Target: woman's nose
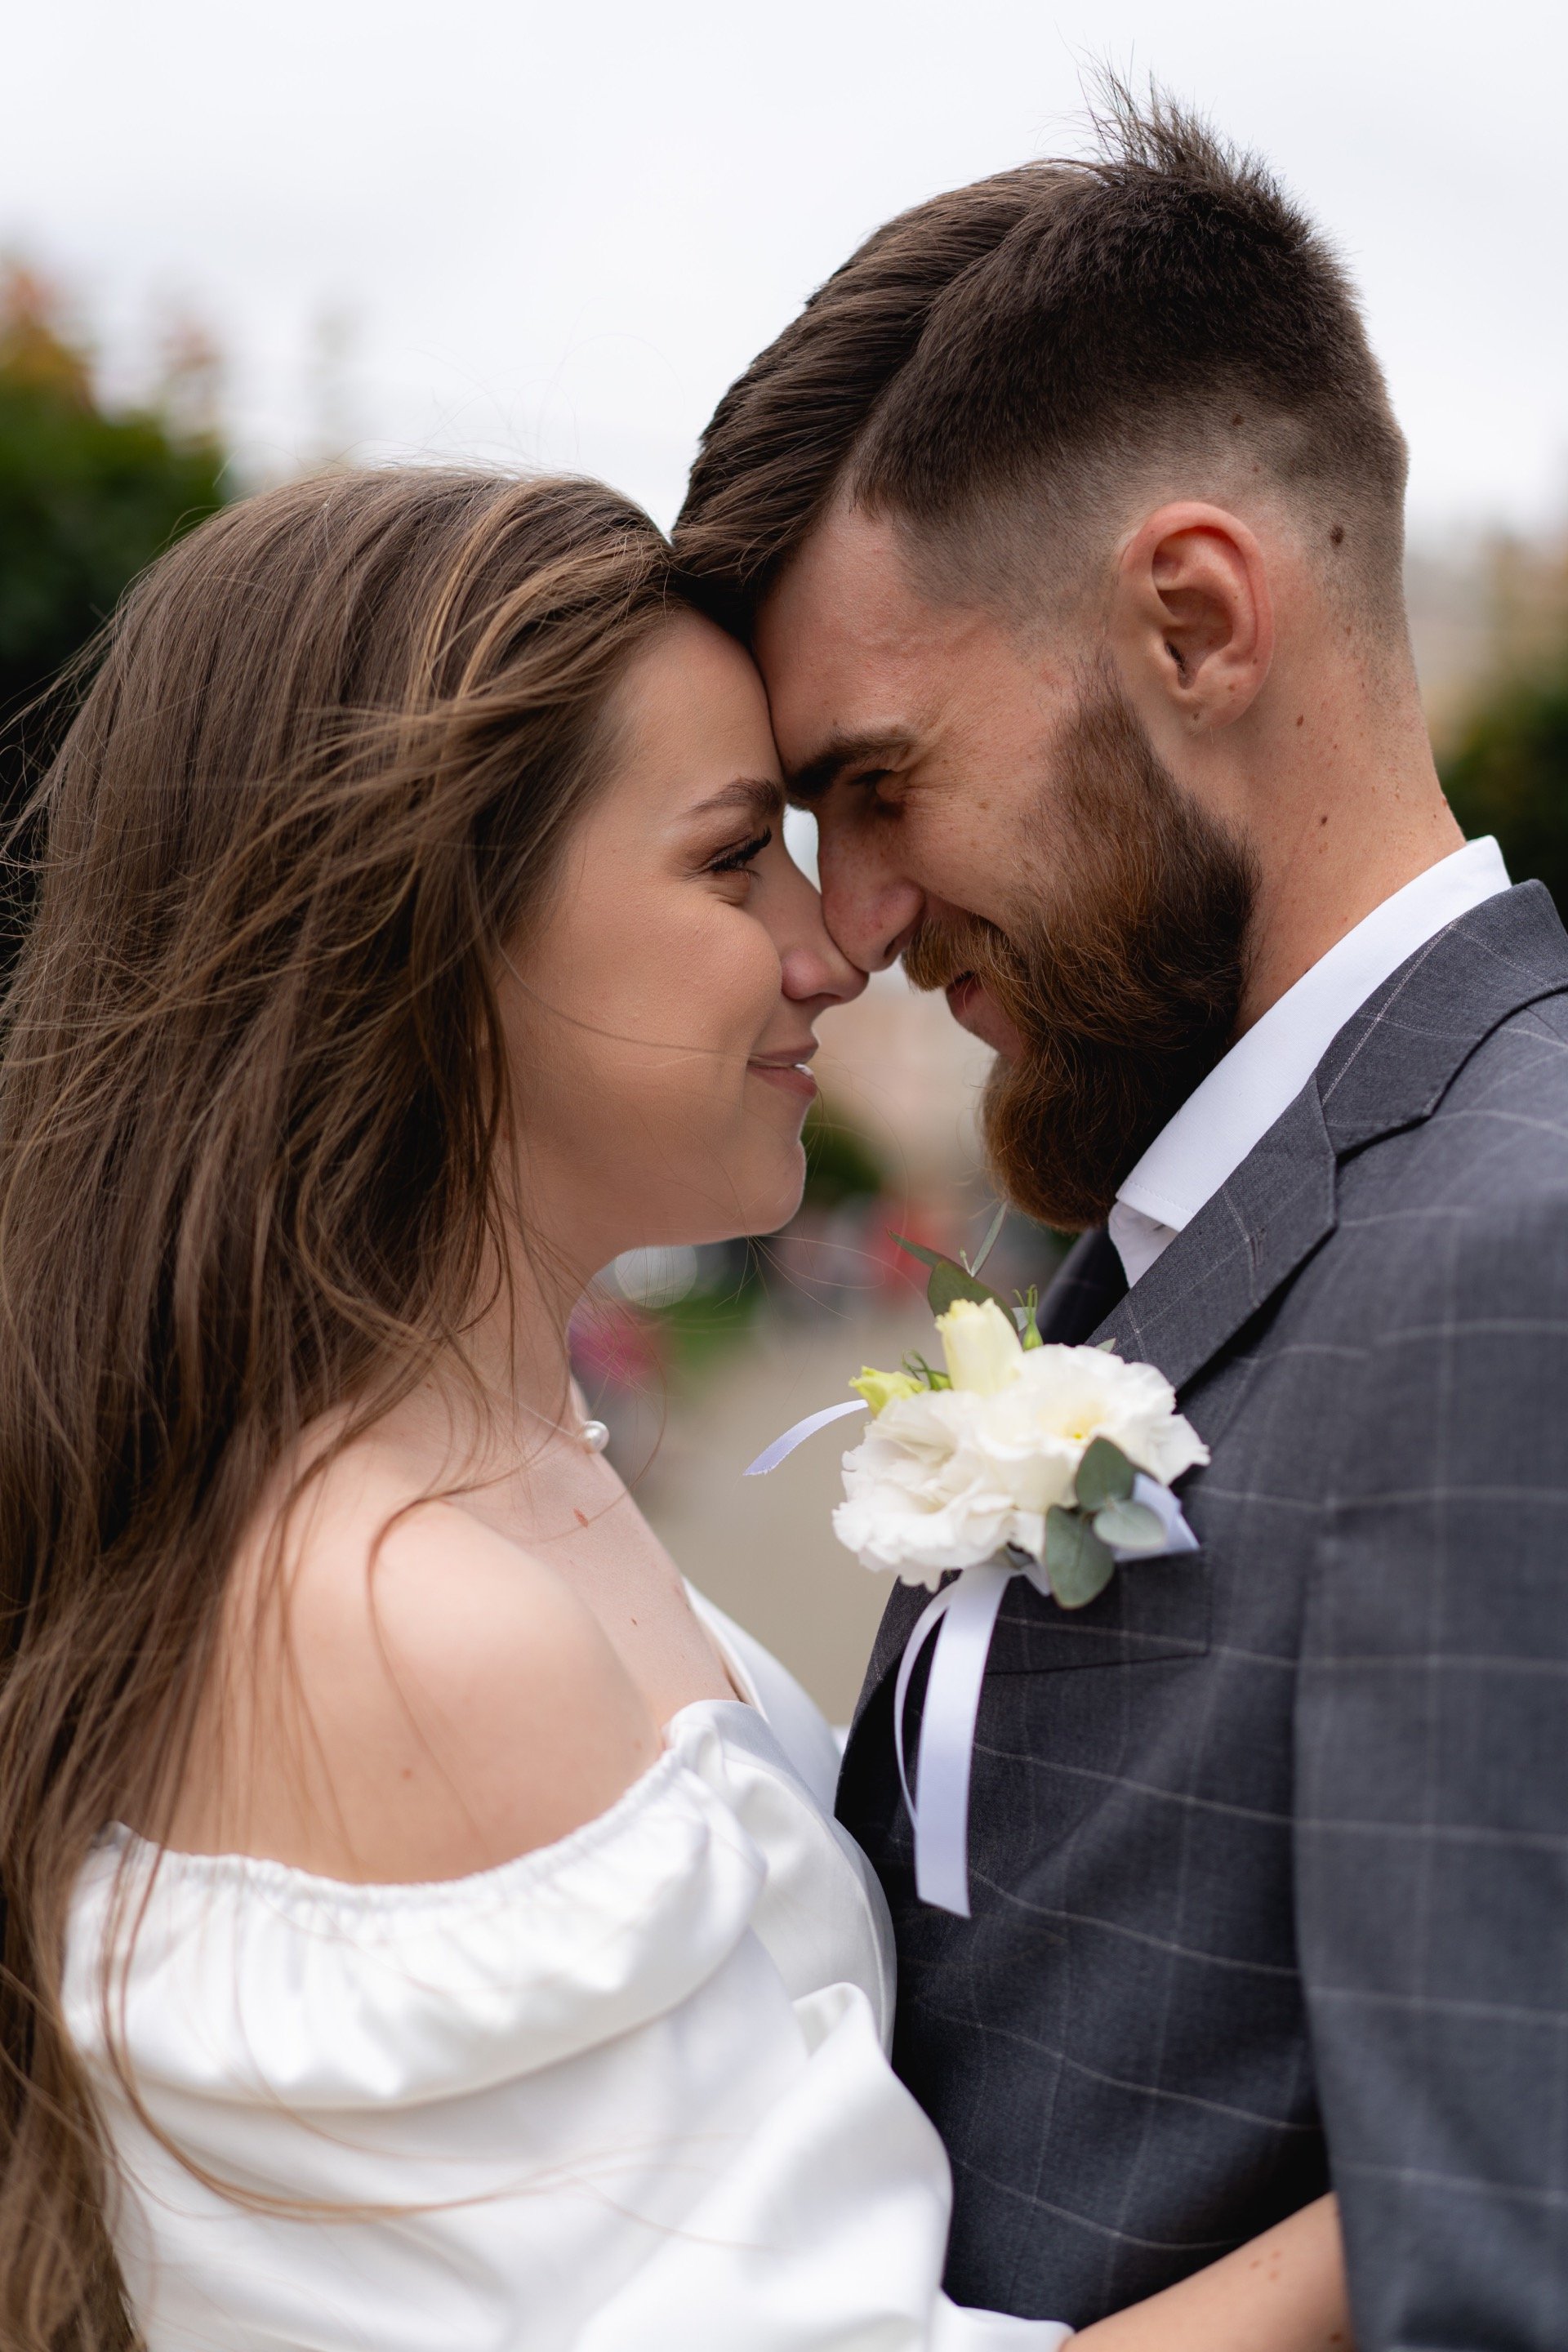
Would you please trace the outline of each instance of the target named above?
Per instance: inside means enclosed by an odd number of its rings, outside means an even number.
[[[785,950],[782,960],[784,995],[793,1002],[849,1003],[858,996],[868,984],[868,975],[837,948],[819,918],[813,939],[799,940]]]
[[[799,878],[796,918],[790,927],[790,937],[781,949],[782,983],[784,995],[793,1002],[848,1003],[859,995],[867,985],[868,975],[837,944],[826,927],[821,897],[803,875]]]

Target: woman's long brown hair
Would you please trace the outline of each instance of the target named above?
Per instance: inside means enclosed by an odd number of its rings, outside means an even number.
[[[671,598],[666,546],[641,511],[595,485],[414,469],[324,478],[262,495],[213,520],[162,560],[126,600],[89,694],[40,792],[41,895],[6,1006],[0,1104],[0,1881],[5,1909],[0,2003],[0,2345],[8,2352],[99,2352],[132,2341],[103,2217],[112,2173],[60,2012],[62,1960],[71,1889],[94,1838],[114,1820],[163,1821],[187,1756],[231,1561],[268,1479],[329,1409],[363,1430],[460,1337],[497,1240],[498,1140],[509,1106],[492,981],[499,952],[549,890],[559,848],[605,763],[606,705],[631,650],[656,628]]]

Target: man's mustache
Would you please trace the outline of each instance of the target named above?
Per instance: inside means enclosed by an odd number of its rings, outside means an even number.
[[[964,916],[954,919],[923,918],[905,947],[901,960],[910,985],[922,992],[945,992],[964,977],[973,977],[1005,1001],[1024,985],[1026,967],[1017,949],[998,928],[979,917]]]

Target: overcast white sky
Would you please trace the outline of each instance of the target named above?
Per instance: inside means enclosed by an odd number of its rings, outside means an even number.
[[[1568,204],[1562,110],[1568,80],[1568,7],[1560,0],[1190,0],[1178,11],[1152,0],[790,0],[783,7],[726,0],[11,0],[5,20],[0,238],[61,274],[126,366],[158,311],[181,303],[206,316],[229,352],[228,422],[251,467],[282,473],[348,438],[364,454],[477,454],[602,472],[670,519],[696,435],[723,386],[870,226],[932,190],[1082,142],[1080,70],[1097,57],[1160,79],[1272,162],[1334,235],[1358,277],[1413,449],[1413,521],[1424,536],[1496,519],[1533,529],[1568,512]]]

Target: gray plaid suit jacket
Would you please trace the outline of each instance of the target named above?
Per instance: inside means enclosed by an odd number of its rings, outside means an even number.
[[[876,1864],[892,1907],[901,1973],[895,2063],[945,2137],[957,2183],[948,2287],[963,2302],[1083,2325],[1179,2278],[1333,2183],[1342,2198],[1361,2352],[1563,2352],[1568,2346],[1568,940],[1545,890],[1531,883],[1469,912],[1415,955],[1341,1032],[1309,1085],[1227,1183],[1130,1294],[1103,1233],[1079,1241],[1050,1293],[1048,1338],[1104,1339],[1165,1370],[1214,1456],[1182,1489],[1198,1554],[1123,1567],[1097,1602],[1068,1615],[1016,1580],[998,1622],[979,1717],[971,1815],[973,1920],[962,1921],[915,1901],[910,1832],[892,1765],[891,1671],[926,1594],[898,1589],[881,1629],[843,1769],[838,1811]]]

